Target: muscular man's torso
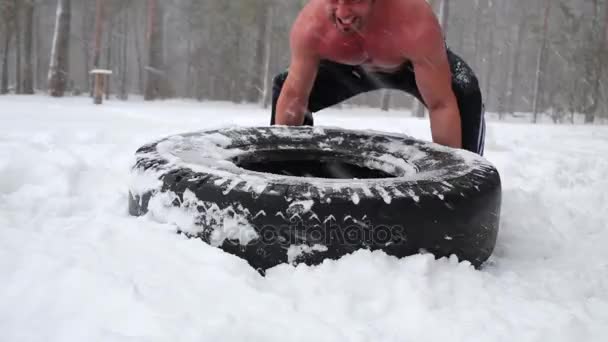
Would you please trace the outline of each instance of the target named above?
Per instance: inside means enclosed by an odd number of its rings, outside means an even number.
[[[306,25],[307,34],[313,34],[315,43],[316,52],[320,58],[348,65],[359,65],[368,70],[390,72],[399,69],[408,59],[409,53],[415,44],[416,34],[423,25],[434,24],[427,22],[433,17],[431,8],[427,5],[425,0],[376,0],[371,19],[362,32],[346,34],[338,30],[328,18],[323,7],[323,0],[311,0],[302,11],[295,25]]]

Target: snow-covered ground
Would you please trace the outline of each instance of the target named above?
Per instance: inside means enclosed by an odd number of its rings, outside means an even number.
[[[173,234],[173,228],[148,219],[129,217],[126,210],[128,174],[135,149],[164,135],[227,125],[268,125],[268,113],[252,106],[174,101],[152,103],[111,101],[94,107],[90,99],[0,96],[0,341],[415,341],[608,341],[608,126],[565,126],[489,123],[485,156],[499,168],[503,182],[502,222],[496,250],[487,267],[480,271],[451,259],[435,260],[428,254],[398,260],[381,253],[362,252],[315,267],[278,266],[262,278],[243,261],[204,244]],[[316,124],[403,132],[428,140],[428,121],[409,118],[403,113],[355,109],[347,111],[330,110],[316,115]]]

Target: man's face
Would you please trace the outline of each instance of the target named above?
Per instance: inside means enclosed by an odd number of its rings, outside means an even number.
[[[327,12],[330,19],[334,23],[338,30],[344,33],[350,33],[360,31],[367,22],[369,17],[370,17],[374,0],[324,0],[326,3]]]

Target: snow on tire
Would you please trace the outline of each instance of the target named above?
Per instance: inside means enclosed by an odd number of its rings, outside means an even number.
[[[329,127],[233,127],[171,136],[142,147],[137,151],[130,184],[129,213],[137,216],[147,214],[159,221],[174,224],[178,232],[195,237],[245,259],[260,272],[281,263],[317,264],[328,258],[335,259],[360,249],[381,250],[398,258],[425,251],[438,257],[455,255],[477,267],[487,260],[495,246],[499,224],[501,197],[501,184],[498,172],[487,160],[470,152],[448,148],[402,135],[368,130],[352,130]]]

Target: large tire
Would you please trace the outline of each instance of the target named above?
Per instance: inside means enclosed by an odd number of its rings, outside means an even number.
[[[454,255],[478,267],[491,255],[497,238],[501,199],[501,183],[497,170],[485,159],[467,151],[448,148],[402,135],[365,130],[352,130],[324,127],[289,127],[274,126],[254,128],[233,127],[173,136],[142,147],[137,151],[130,189],[129,212],[133,215],[149,214],[158,219],[175,224],[178,231],[190,237],[199,237],[206,242],[245,259],[259,271],[285,262],[316,264],[327,258],[335,259],[362,248],[385,251],[389,255],[403,257],[425,251],[440,257]]]

